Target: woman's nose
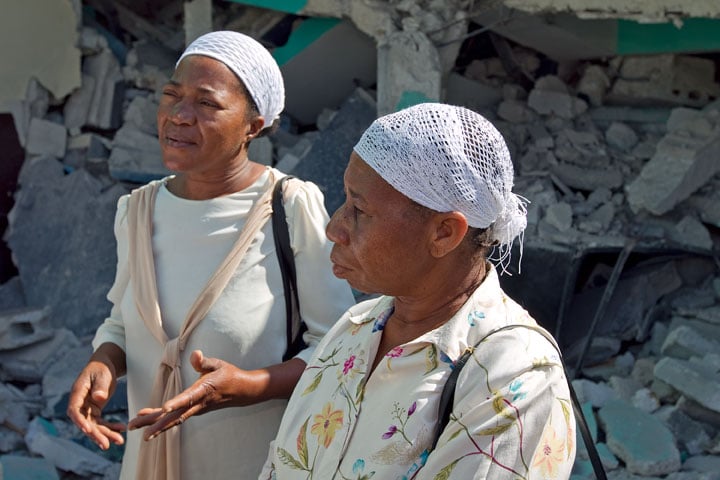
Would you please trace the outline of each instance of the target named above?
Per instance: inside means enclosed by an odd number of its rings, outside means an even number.
[[[183,101],[178,101],[170,107],[169,117],[174,123],[181,124],[191,124],[194,116],[191,106],[189,102]]]
[[[342,225],[344,217],[344,204],[333,214],[328,223],[326,229],[326,235],[329,240],[337,244],[346,244],[348,239],[347,231]]]

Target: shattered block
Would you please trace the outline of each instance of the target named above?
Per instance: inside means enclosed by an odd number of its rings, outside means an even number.
[[[64,176],[61,163],[49,157],[39,157],[25,164],[20,175],[19,186],[6,237],[20,275],[28,305],[50,307],[50,326],[65,327],[79,335],[93,332],[109,313],[110,304],[105,297],[114,279],[116,264],[116,246],[113,229],[117,200],[129,190],[119,183],[107,189],[102,182],[82,169]]]
[[[305,180],[311,181],[318,185],[325,198],[325,205],[330,215],[344,202],[343,174],[353,147],[367,127],[372,123],[376,116],[376,106],[374,101],[363,89],[357,89],[342,105],[326,129],[322,131],[308,152],[293,170],[285,173],[291,173]]]

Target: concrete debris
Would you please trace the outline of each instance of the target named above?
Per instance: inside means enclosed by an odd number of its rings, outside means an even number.
[[[57,470],[53,464],[44,458],[40,458],[15,455],[4,455],[0,457],[0,479],[4,478],[8,480],[12,479],[17,480],[61,480]]]
[[[680,452],[675,445],[673,436],[669,430],[662,422],[651,415],[620,400],[610,402],[598,410],[598,418],[607,435],[607,445],[612,452],[625,463],[629,472],[643,476],[664,475],[672,473],[679,470],[681,466]]]
[[[0,351],[11,350],[35,343],[52,337],[54,334],[48,323],[48,309],[44,308],[40,309],[36,308],[20,308],[22,309],[4,310],[0,313]]]
[[[29,452],[41,456],[50,462],[57,468],[63,471],[85,476],[93,475],[102,475],[112,466],[112,462],[97,454],[70,440],[57,436],[57,430],[52,424],[38,417],[30,423],[25,439]]]
[[[80,68],[81,52],[76,46],[78,42],[78,13],[73,7],[73,2],[58,2],[51,0],[34,0],[5,5],[3,9],[2,38],[0,45],[0,58],[13,68],[5,68],[0,75],[0,112],[10,111],[8,106],[14,102],[25,100],[28,84],[33,78],[50,91],[55,98],[62,99],[81,84]]]
[[[668,133],[657,143],[655,156],[642,168],[638,177],[627,186],[628,202],[634,212],[644,209],[656,215],[661,215],[667,213],[701,187],[720,171],[720,162],[714,161],[720,153],[720,113],[716,110],[704,112],[681,108],[673,110],[667,122]]]
[[[269,46],[282,68],[288,101],[275,133],[251,142],[250,158],[318,184],[331,214],[344,202],[342,175],[355,141],[376,116],[422,101],[444,101],[480,111],[503,133],[515,165],[515,191],[527,199],[528,223],[520,263],[501,279],[504,289],[558,337],[568,368],[582,361],[572,380],[592,429],[610,479],[718,480],[720,445],[720,273],[717,261],[720,218],[720,106],[715,57],[674,54],[619,56],[606,52],[599,59],[592,35],[558,31],[579,23],[565,18],[556,26],[524,13],[500,24],[468,0],[391,0],[386,2],[307,0],[302,11],[289,14],[236,2],[213,3],[212,28],[245,31]],[[140,184],[170,174],[161,161],[156,121],[159,93],[186,41],[208,29],[208,0],[173,2],[155,10],[140,2],[55,2],[32,0],[52,11],[80,3],[93,15],[57,14],[61,24],[73,19],[73,31],[63,33],[57,44],[77,46],[60,54],[66,63],[27,81],[2,108],[11,113],[25,157],[4,236],[18,274],[0,286],[0,454],[4,478],[118,478],[121,446],[102,452],[71,425],[64,415],[71,382],[90,354],[90,337],[111,309],[106,297],[115,273],[114,215],[118,198]],[[122,379],[105,411],[120,421],[127,421],[126,384]],[[587,454],[579,437],[574,479],[593,478]],[[609,297],[604,298],[620,253],[628,245],[634,245]],[[542,33],[553,33],[531,49],[521,38],[537,38]],[[601,307],[604,311],[589,339],[590,326]],[[468,28],[475,22],[494,31],[490,34]],[[35,42],[45,41],[57,31],[49,27]],[[51,60],[35,56],[33,68]],[[567,52],[567,62],[550,52]]]

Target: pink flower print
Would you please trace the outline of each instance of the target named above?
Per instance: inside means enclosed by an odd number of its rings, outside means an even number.
[[[343,370],[343,375],[347,375],[349,371],[353,368],[355,359],[356,357],[355,355],[351,355],[344,363]]]
[[[396,358],[402,355],[403,351],[403,347],[395,347],[385,355],[392,358]]]
[[[392,425],[387,429],[389,430],[382,435],[382,439],[387,439],[391,438],[398,430],[397,427],[398,426]]]

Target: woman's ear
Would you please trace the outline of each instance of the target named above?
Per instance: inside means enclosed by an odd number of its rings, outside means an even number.
[[[436,213],[433,219],[433,236],[431,239],[431,253],[434,257],[439,258],[443,257],[456,249],[462,242],[468,230],[468,225],[467,220],[464,215],[459,212],[449,212],[445,213]]]
[[[248,126],[246,131],[247,139],[246,141],[248,142],[254,139],[261,132],[265,125],[264,117],[260,116],[256,116],[255,118],[248,123]]]

